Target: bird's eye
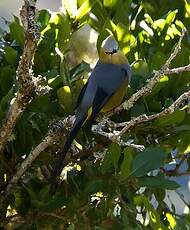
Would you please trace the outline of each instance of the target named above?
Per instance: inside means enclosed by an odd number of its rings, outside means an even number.
[[[117,53],[117,49],[113,49],[112,54]]]
[[[108,51],[104,52],[107,54],[111,54],[111,55],[115,53],[117,53],[118,50],[116,49],[111,50],[113,51]]]

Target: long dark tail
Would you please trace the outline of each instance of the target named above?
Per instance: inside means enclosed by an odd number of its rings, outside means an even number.
[[[63,169],[64,165],[64,160],[68,151],[69,150],[72,143],[78,132],[78,131],[81,127],[85,119],[85,118],[81,119],[80,121],[76,121],[76,123],[74,124],[72,129],[71,130],[63,148],[58,154],[59,155],[58,159],[55,164],[54,167],[53,171],[52,176],[56,178],[60,175]]]
[[[64,167],[64,160],[71,145],[78,132],[79,128],[80,129],[86,118],[86,116],[85,115],[82,119],[78,120],[76,120],[68,136],[64,146],[62,150],[58,153],[58,158],[54,166],[53,171],[51,177],[51,193],[54,193],[56,190],[58,184],[57,179],[58,177],[61,173]]]

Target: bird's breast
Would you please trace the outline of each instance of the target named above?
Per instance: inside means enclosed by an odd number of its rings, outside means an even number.
[[[110,99],[102,109],[101,112],[105,113],[110,111],[114,109],[115,108],[120,105],[125,95],[127,86],[128,85],[128,81],[126,79],[121,86],[119,88],[113,95]]]

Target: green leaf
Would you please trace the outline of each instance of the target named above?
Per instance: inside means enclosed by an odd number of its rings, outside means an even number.
[[[178,141],[178,143],[174,143],[178,145],[177,146],[178,150],[182,153],[184,153],[184,150],[185,152],[187,148],[190,142],[189,143],[190,137],[190,132],[188,131],[183,131],[182,133],[181,131]]]
[[[6,65],[0,68],[0,93],[6,95],[12,87],[13,81],[15,75],[15,71],[14,67],[13,67],[10,65]]]
[[[185,117],[185,111],[183,110],[176,110],[174,113],[166,115],[163,117],[159,118],[153,122],[153,124],[159,127],[169,126],[170,125],[177,124],[181,123],[184,119]]]
[[[131,1],[132,0],[127,0],[129,1],[117,1],[116,11],[113,17],[113,21],[116,23],[122,23],[128,28],[129,28],[129,12]],[[115,2],[116,1],[112,0],[113,3],[111,4],[115,4]],[[128,31],[128,29],[126,30]]]
[[[190,131],[190,125],[181,125],[179,126],[178,126],[174,129],[176,129],[176,133],[177,132]]]
[[[44,202],[38,200],[32,199],[31,202],[32,206],[36,208],[41,209],[44,207]]]
[[[168,76],[164,75],[160,80],[154,87],[150,95],[153,96],[157,94],[162,88],[166,87],[167,83],[168,85],[168,80],[169,80]]]
[[[93,26],[92,27],[97,29],[99,33],[101,31],[105,22],[109,17],[109,12],[107,12],[106,8],[103,7],[101,2],[99,1],[94,1],[94,4],[91,10],[91,14],[92,13],[97,17],[96,18],[95,18],[89,17],[88,20],[89,25]],[[97,18],[98,18],[98,20],[96,19]]]
[[[4,50],[5,50],[5,58],[8,63],[14,65],[16,63],[17,59],[17,51],[11,47],[10,46],[6,46]]]
[[[9,25],[10,31],[12,38],[16,40],[17,43],[21,46],[25,45],[24,44],[24,30],[22,26],[17,22],[15,22],[17,21],[13,22]]]
[[[45,95],[37,97],[35,100],[33,100],[29,106],[30,110],[32,110],[34,112],[41,113],[39,112],[43,113],[47,113],[49,107],[50,107],[49,103],[50,103],[49,95]]]
[[[63,15],[58,14],[58,19],[59,17],[58,24],[58,28],[59,28],[57,36],[58,47],[61,52],[64,53],[65,53],[68,48],[69,41],[71,36],[71,27],[69,22],[67,18],[62,16]]]
[[[36,194],[36,193],[33,189],[29,187],[25,187],[25,188],[27,191],[32,201],[33,200],[37,200],[38,198],[38,194]]]
[[[163,65],[164,64],[167,57],[166,57],[165,53],[162,52],[158,50],[157,52],[152,53],[151,58],[150,56],[151,60],[149,64],[149,67],[151,71],[155,70],[156,69],[160,69]]]
[[[103,179],[99,179],[97,180],[93,179],[88,186],[87,186],[85,191],[89,194],[93,194],[100,191],[105,190],[105,181]]]
[[[10,101],[13,97],[14,96],[13,93],[14,91],[12,87],[5,96],[1,98],[3,99],[0,100],[0,112],[5,112]]]
[[[141,101],[140,103],[134,105],[131,110],[131,115],[132,117],[136,117],[140,115],[145,113],[146,110],[144,105]]]
[[[116,173],[118,167],[118,163],[120,156],[121,149],[119,145],[115,143],[112,143],[109,147],[105,157],[104,156],[104,160],[102,166],[103,171],[105,172],[111,168],[114,167]]]
[[[166,154],[160,148],[148,147],[150,148],[146,148],[143,152],[138,153],[138,154],[134,160],[133,163],[132,170],[130,176],[133,177],[138,177],[146,175],[150,171],[158,168],[164,164],[164,159],[166,158]]]
[[[118,23],[116,27],[116,31],[117,37],[119,44],[120,50],[122,50],[122,51],[125,55],[129,53],[130,49],[134,47],[136,44],[136,40],[134,36],[130,34],[128,27],[124,24],[122,23]]]
[[[47,26],[51,16],[49,12],[47,11],[49,10],[40,10],[38,14],[38,18],[37,19],[39,24],[40,22],[41,28],[40,29],[42,30]]]
[[[95,2],[94,0],[92,4],[92,1],[88,0],[86,0],[77,11],[76,20],[80,20],[88,13],[89,13],[92,8],[92,7]]]
[[[46,201],[50,198],[49,191],[50,185],[44,185],[44,187],[40,190],[39,194],[39,198],[40,200],[45,202]]]
[[[123,161],[121,165],[121,171],[122,179],[124,179],[128,177],[131,171],[133,156],[133,149],[127,147],[126,149],[125,147],[124,153],[124,157]]]
[[[178,12],[177,8],[176,10],[169,12],[166,18],[166,24],[170,25],[174,20],[176,16],[176,15]]]
[[[57,196],[54,198],[50,199],[50,201],[46,204],[44,205],[43,209],[48,212],[53,210],[59,208],[63,207],[67,202],[66,198],[63,196],[59,196],[61,195]]]
[[[166,179],[166,178],[159,176],[146,176],[148,177],[139,178],[139,182],[140,186],[145,186],[153,188],[157,188],[164,189],[174,190],[178,188],[179,188],[179,184],[174,181]]]

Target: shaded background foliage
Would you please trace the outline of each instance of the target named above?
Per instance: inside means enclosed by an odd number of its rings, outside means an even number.
[[[97,152],[92,150],[90,156],[76,163],[76,155],[70,158],[71,165],[67,168],[66,179],[62,183],[54,197],[49,196],[49,184],[43,173],[43,167],[52,165],[55,159],[55,149],[49,149],[41,154],[24,176],[22,181],[12,190],[8,208],[8,216],[15,214],[22,220],[15,221],[13,225],[7,225],[11,229],[117,229],[188,229],[190,222],[188,215],[178,218],[174,205],[170,211],[164,200],[166,190],[175,190],[180,186],[166,176],[159,168],[164,167],[175,158],[180,159],[186,152],[187,156],[187,172],[189,171],[190,127],[190,116],[186,105],[172,114],[148,123],[137,126],[124,135],[124,140],[132,139],[137,144],[142,144],[146,147],[142,154],[131,148],[122,148],[116,144],[111,143],[102,137],[93,135],[84,128],[79,134],[77,140],[84,148],[92,144],[99,147]],[[111,32],[118,40],[120,47],[127,56],[130,62],[141,59],[133,67],[133,74],[131,83],[127,93],[127,98],[140,89],[152,76],[153,71],[161,68],[178,40],[184,25],[189,32],[190,4],[188,0],[180,1],[176,0],[144,1],[100,0],[94,1],[88,0],[67,1],[62,0],[66,10],[66,15],[61,12],[53,13],[47,10],[38,11],[37,20],[41,33],[41,38],[35,55],[33,68],[34,74],[46,77],[48,85],[53,89],[48,95],[36,98],[26,109],[17,123],[14,131],[4,153],[1,157],[0,165],[1,189],[3,190],[6,184],[22,161],[47,133],[49,123],[53,120],[65,117],[73,113],[77,96],[85,82],[90,68],[89,64],[82,62],[75,66],[71,66],[66,59],[73,33],[87,23],[99,33],[97,48],[99,48],[104,38]],[[18,17],[15,16],[13,22],[7,22],[10,32],[0,31],[0,120],[2,125],[8,111],[10,103],[14,98],[19,86],[16,80],[16,70],[24,43],[24,33]],[[144,113],[148,115],[159,112],[170,105],[184,92],[189,88],[190,80],[188,72],[176,75],[164,76],[150,94],[140,99],[130,111],[122,111],[120,115],[113,116],[113,120],[117,122],[125,121]],[[188,31],[180,53],[172,63],[173,67],[189,64],[190,43]],[[150,201],[154,198],[158,203],[154,207]],[[77,13],[73,10],[78,7]],[[6,173],[6,182],[3,178]]]

